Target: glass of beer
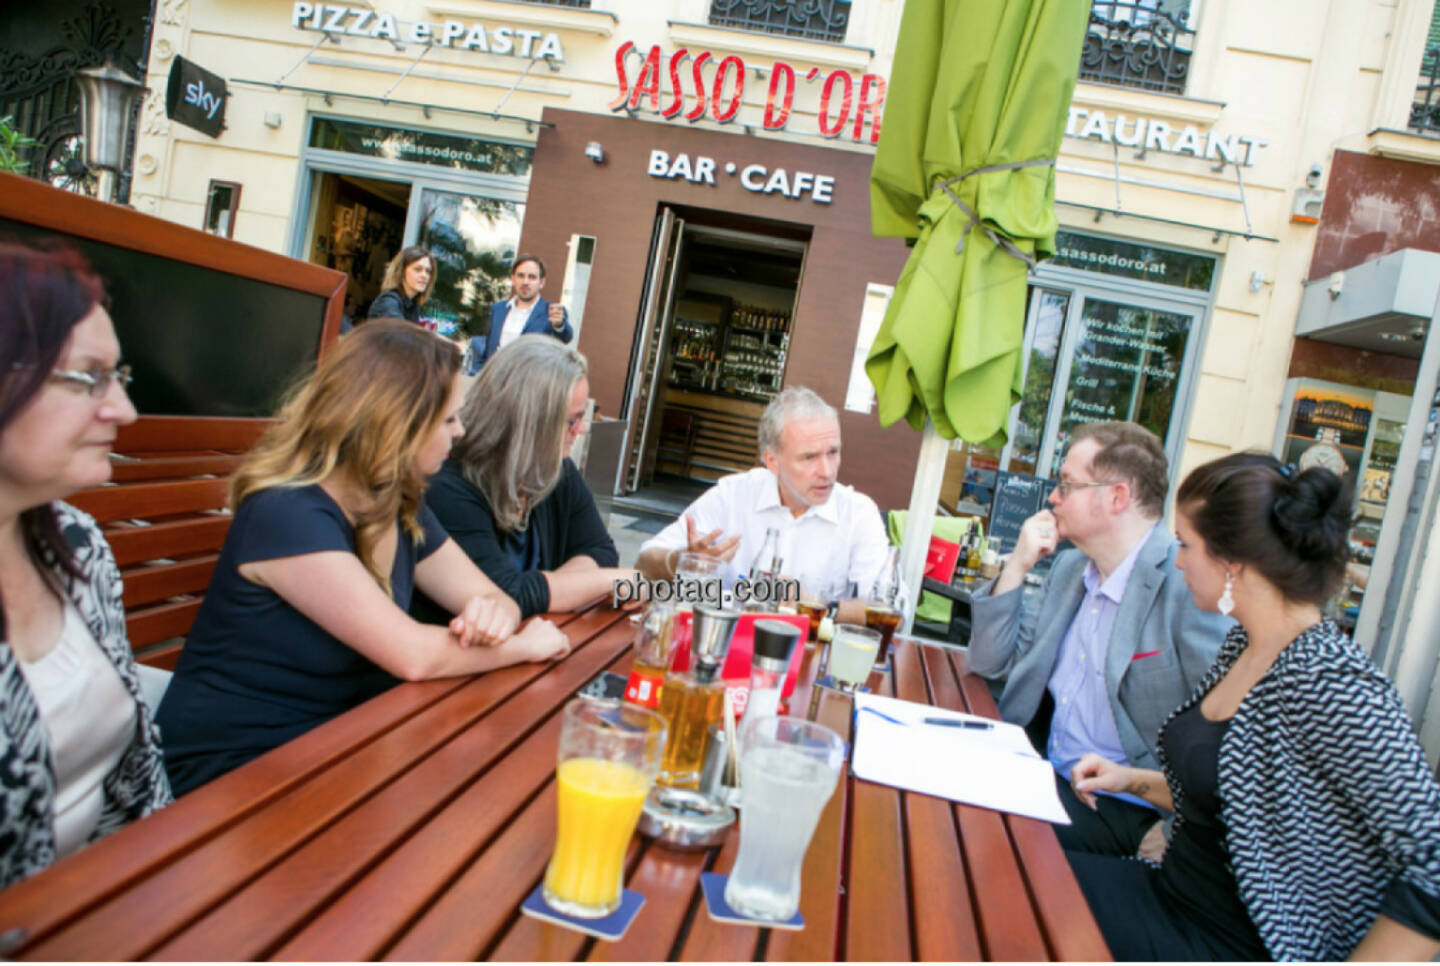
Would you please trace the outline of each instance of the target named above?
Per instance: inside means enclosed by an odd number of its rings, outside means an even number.
[[[837,624],[830,647],[828,670],[839,690],[853,692],[868,680],[882,637],[879,632],[869,628],[848,624]]]
[[[725,900],[733,909],[751,917],[781,922],[793,916],[799,907],[803,861],[821,813],[833,793],[845,756],[845,743],[834,731],[817,724],[791,717],[763,717],[746,723],[741,739],[740,778],[744,796],[740,820],[740,846],[725,891]]]
[[[546,903],[559,912],[578,917],[601,918],[612,913],[620,906],[625,855],[646,798],[658,772],[666,740],[664,720],[653,711],[611,699],[576,698],[563,709],[557,772],[558,819],[556,845],[544,877],[543,894]]]

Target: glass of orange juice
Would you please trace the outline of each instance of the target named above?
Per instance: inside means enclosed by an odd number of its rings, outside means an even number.
[[[664,720],[655,712],[618,700],[583,698],[574,699],[563,709],[557,768],[558,820],[556,844],[544,878],[543,899],[555,910],[577,917],[601,918],[615,911],[620,905],[625,855],[646,798],[658,772],[666,740]]]

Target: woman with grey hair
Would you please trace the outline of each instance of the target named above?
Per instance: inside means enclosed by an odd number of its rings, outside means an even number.
[[[524,335],[495,354],[480,372],[460,414],[465,432],[426,491],[426,502],[455,541],[500,588],[518,603],[523,618],[540,613],[574,610],[610,592],[616,579],[633,577],[633,572],[617,569],[618,551],[605,529],[588,488],[568,456],[583,427],[589,389],[586,360],[579,352],[547,336]],[[418,594],[410,612],[418,619],[444,622],[450,617]]]

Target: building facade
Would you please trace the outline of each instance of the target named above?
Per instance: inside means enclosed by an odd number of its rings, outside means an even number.
[[[657,468],[702,480],[752,463],[754,420],[766,397],[784,384],[808,383],[845,408],[846,478],[891,507],[907,504],[918,442],[906,428],[878,429],[858,367],[906,253],[899,241],[870,237],[866,177],[883,116],[902,0],[775,4],[735,0],[385,0],[353,5],[287,0],[165,0],[154,28],[131,196],[140,209],[344,270],[352,276],[352,313],[362,316],[386,260],[403,243],[435,248],[441,281],[429,310],[437,325],[477,334],[517,251],[535,251],[550,265],[546,294],[571,306],[601,414],[625,423],[617,493],[641,489]],[[1199,463],[1235,449],[1260,448],[1305,461],[1337,461],[1370,499],[1353,546],[1366,565],[1381,542],[1425,342],[1412,311],[1315,317],[1307,299],[1342,309],[1357,302],[1355,268],[1400,249],[1438,250],[1430,178],[1440,154],[1440,51],[1428,53],[1435,0],[1271,0],[1094,0],[1057,172],[1058,255],[1034,271],[1028,312],[1025,390],[1004,452],[956,444],[947,471],[946,503],[980,509],[1002,472],[1051,476],[1078,421],[1138,419],[1164,438],[1178,479]],[[224,89],[182,91],[225,124],[214,137],[166,115],[166,91],[177,57],[205,69]],[[1367,571],[1358,571],[1339,612],[1375,644]]]

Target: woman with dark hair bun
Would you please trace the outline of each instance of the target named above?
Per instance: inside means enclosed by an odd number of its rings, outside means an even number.
[[[1129,792],[1175,813],[1174,832],[1161,865],[1071,852],[1071,863],[1116,959],[1429,960],[1440,950],[1440,792],[1395,687],[1321,609],[1343,581],[1352,498],[1341,479],[1326,469],[1295,470],[1264,454],[1234,454],[1199,467],[1181,484],[1176,501],[1177,560],[1198,607],[1233,615],[1237,621],[1206,678],[1161,728],[1159,750],[1163,772],[1125,767],[1092,754],[1084,757],[1071,775],[1075,790],[1092,807],[1096,792]]]
[[[0,244],[0,817],[0,886],[11,884],[171,801],[155,726],[145,703],[126,635],[119,570],[95,520],[62,501],[75,491],[104,484],[111,476],[110,452],[119,427],[137,419],[124,387],[130,380],[97,278],[77,253]]]

